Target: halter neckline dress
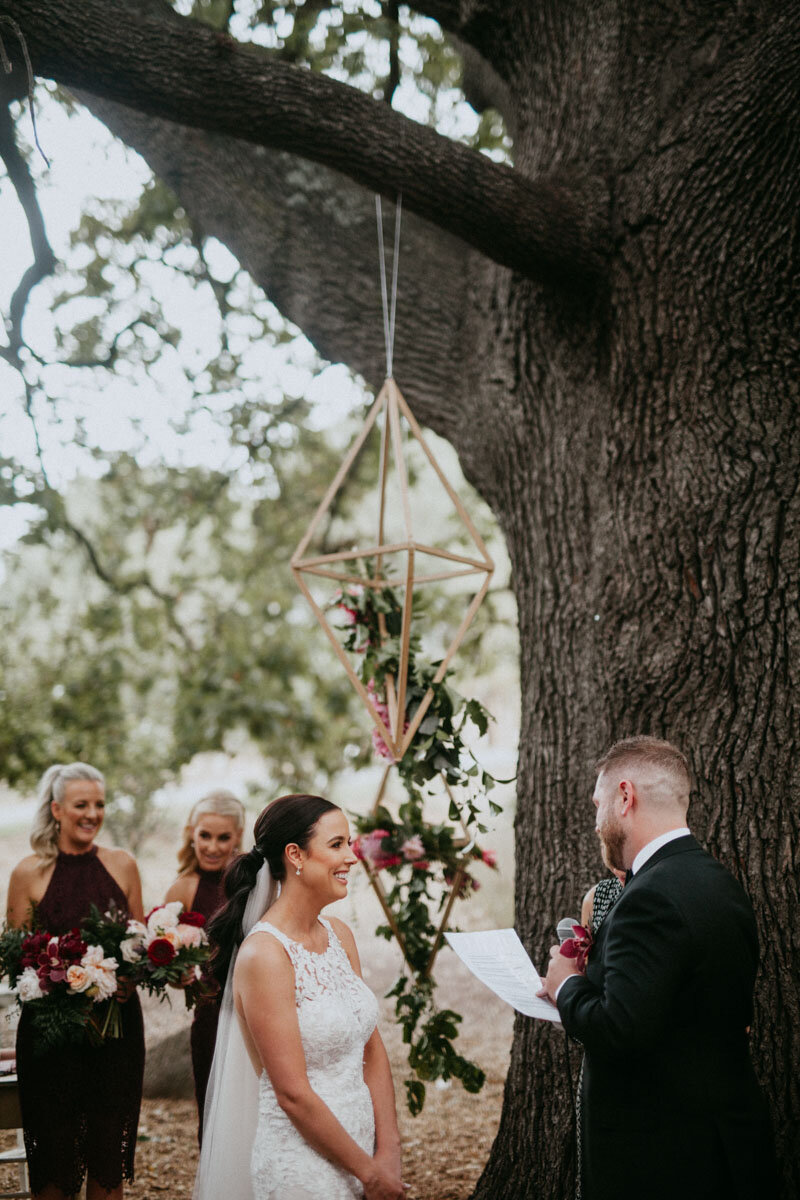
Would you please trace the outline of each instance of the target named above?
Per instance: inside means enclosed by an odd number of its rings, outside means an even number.
[[[266,920],[257,923],[247,936],[267,931],[283,945],[295,972],[295,1001],[309,1084],[362,1149],[371,1156],[374,1152],[375,1129],[372,1100],[363,1075],[363,1051],[377,1024],[378,1006],[375,996],[355,972],[329,920],[319,918],[329,937],[326,951],[317,954],[290,938]],[[259,1115],[251,1163],[254,1200],[352,1200],[363,1195],[363,1187],[355,1177],[336,1166],[309,1145],[280,1106],[266,1070],[259,1079]]]
[[[41,1052],[24,1005],[18,1026],[16,1055],[23,1128],[32,1192],[36,1194],[52,1184],[71,1197],[79,1192],[86,1173],[109,1191],[134,1178],[134,1160],[144,1067],[144,1042],[142,1016],[138,996],[134,995],[120,1007],[123,1036],[98,1047],[86,1044]],[[103,913],[112,905],[127,912],[127,898],[92,846],[87,852],[75,854],[59,852],[51,879],[36,912],[38,928],[59,936],[80,925],[94,903]]]

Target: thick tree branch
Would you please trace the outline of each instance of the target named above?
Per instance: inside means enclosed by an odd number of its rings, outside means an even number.
[[[504,62],[513,56],[508,52],[519,30],[519,14],[514,0],[426,0],[413,0],[411,7],[416,11],[435,20],[447,31],[472,46],[502,74]]]
[[[372,196],[337,173],[316,167],[290,155],[253,148],[245,143],[143,116],[132,110],[80,92],[78,98],[113,132],[138,151],[190,211],[197,235],[213,235],[227,245],[286,318],[296,323],[327,360],[346,363],[376,387],[385,375],[375,211]],[[463,367],[468,349],[463,340],[470,259],[460,242],[403,213],[395,358],[397,379],[419,418],[456,442],[463,417]]]
[[[56,260],[47,238],[43,217],[37,199],[35,185],[26,162],[17,145],[14,132],[14,125],[8,107],[0,102],[0,154],[27,220],[35,260],[22,276],[13,294],[6,323],[8,345],[0,348],[0,355],[14,367],[21,370],[23,364],[19,354],[23,346],[22,324],[27,303],[33,289],[43,279],[54,271]]]
[[[518,172],[411,121],[359,91],[324,76],[270,59],[259,47],[241,45],[190,19],[178,18],[164,5],[168,17],[153,15],[161,6],[149,3],[144,13],[130,1],[116,3],[112,22],[103,0],[13,0],[14,15],[25,32],[35,69],[47,77],[191,127],[224,133],[272,148],[286,150],[338,170],[364,186],[391,197],[402,190],[405,207],[459,237],[495,261],[548,283],[575,282],[603,274],[608,246],[607,189],[601,179],[531,181]],[[0,0],[0,16],[12,6],[12,0]]]
[[[512,140],[516,138],[516,127],[517,115],[510,88],[488,61],[473,47],[454,35],[452,41],[462,60],[463,67],[462,84],[465,99],[479,114],[490,108],[496,109],[503,117]]]

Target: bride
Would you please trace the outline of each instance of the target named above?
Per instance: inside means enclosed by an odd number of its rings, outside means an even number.
[[[353,935],[340,920],[320,918],[321,909],[346,895],[348,872],[357,860],[350,849],[348,823],[341,809],[321,797],[291,794],[271,803],[255,821],[255,848],[234,861],[225,878],[226,903],[208,926],[215,950],[214,969],[225,989],[209,1088],[200,1161],[192,1200],[385,1200],[401,1200],[406,1191],[400,1175],[400,1150],[390,1065],[377,1028],[377,1000],[363,982]]]

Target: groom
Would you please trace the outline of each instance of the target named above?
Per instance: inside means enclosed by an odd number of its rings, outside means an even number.
[[[672,744],[649,737],[632,737],[615,744],[599,762],[595,792],[596,828],[610,866],[629,872],[624,892],[599,929],[584,974],[554,945],[542,992],[557,1004],[564,1029],[585,1047],[582,1101],[582,1200],[733,1200],[775,1200],[778,1193],[769,1121],[750,1061],[747,1043],[759,949],[751,904],[731,874],[699,846],[686,826],[690,781],[687,760]]]

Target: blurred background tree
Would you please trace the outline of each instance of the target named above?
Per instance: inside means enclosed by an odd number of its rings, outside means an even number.
[[[0,441],[0,523],[13,507],[26,514],[24,536],[3,552],[0,603],[0,773],[11,786],[28,789],[49,762],[84,757],[105,769],[115,801],[110,817],[114,835],[134,850],[153,829],[152,795],[197,753],[252,742],[265,757],[275,786],[324,788],[341,766],[364,760],[365,729],[350,689],[295,592],[287,562],[370,398],[355,375],[334,384],[347,395],[334,426],[319,421],[319,405],[302,397],[302,384],[326,366],[296,329],[280,315],[228,250],[194,223],[169,189],[136,160],[140,191],[126,199],[94,199],[87,204],[59,263],[40,256],[39,270],[19,281],[7,324],[9,345],[0,348],[1,415],[25,415],[30,454],[13,453],[20,437]],[[175,9],[270,48],[283,59],[343,78],[386,100],[405,98],[430,124],[454,124],[463,140],[503,157],[510,144],[496,110],[477,115],[463,103],[461,56],[438,26],[392,4],[200,2]],[[33,230],[41,220],[38,196],[48,189],[48,171],[34,147],[27,108],[20,98],[6,96],[17,158],[6,140],[4,160]],[[376,475],[374,454],[365,451],[329,536],[341,537]],[[41,125],[58,105],[68,121],[87,120],[67,90],[39,83],[35,97]],[[489,604],[464,649],[478,652],[481,630],[500,613]],[[105,409],[104,426],[127,430],[120,451],[95,420],[99,406]],[[487,537],[494,527],[487,508],[477,501]],[[432,617],[447,608],[443,596],[432,600]],[[97,126],[99,150],[111,136]]]

